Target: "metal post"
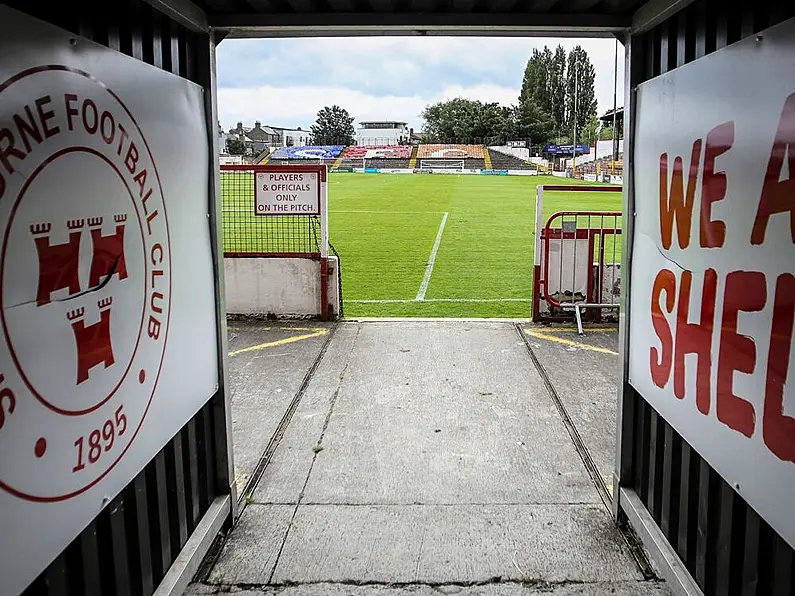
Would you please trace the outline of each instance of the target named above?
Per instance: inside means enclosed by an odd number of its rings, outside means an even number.
[[[619,43],[618,38],[616,38],[615,45],[615,56],[614,79],[614,88],[613,125],[613,157],[612,170],[615,171],[615,163],[618,158],[618,147],[617,124],[617,97],[618,75],[618,49]]]
[[[216,299],[217,333],[219,373],[219,387],[214,406],[216,465],[219,489],[230,494],[230,500],[232,519],[237,513],[237,498],[233,458],[231,400],[231,392],[229,388],[227,355],[228,350],[226,320],[223,250],[223,230],[221,212],[220,172],[218,142],[218,136],[213,128],[209,134],[210,160],[210,205],[208,205],[209,220],[213,250]],[[205,99],[208,127],[218,121],[216,67],[216,45],[220,42],[215,31],[210,29],[207,39],[206,54],[201,57],[201,66],[206,72]]]
[[[578,88],[579,59],[574,63],[575,73],[574,105],[573,108],[573,138],[572,142],[573,152],[573,160],[572,177],[576,177],[576,145],[577,123],[577,110]]]

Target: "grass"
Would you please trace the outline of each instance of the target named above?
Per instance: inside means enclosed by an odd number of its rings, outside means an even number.
[[[541,184],[561,184],[561,179],[549,177],[522,177],[463,175],[395,175],[331,174],[329,181],[329,237],[341,256],[346,317],[385,316],[418,317],[530,317],[534,248],[536,185]],[[546,192],[544,198],[543,222],[556,211],[621,210],[621,196],[617,193],[591,192]],[[240,249],[241,241],[248,250],[266,250],[247,238],[256,236],[238,225],[225,225],[225,250]],[[445,211],[448,215],[424,301],[415,301]],[[231,208],[231,186],[221,178],[225,212]],[[234,209],[248,210],[254,199],[249,195],[241,208],[239,199]],[[367,303],[360,300],[405,300],[397,303]],[[485,300],[489,302],[443,302],[450,299]],[[606,251],[612,259],[612,240],[607,240]],[[616,248],[616,258],[620,259],[620,244]],[[275,225],[258,221],[251,225]]]

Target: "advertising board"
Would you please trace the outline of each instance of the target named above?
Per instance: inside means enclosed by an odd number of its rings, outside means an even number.
[[[629,382],[740,495],[793,547],[795,543],[795,392],[792,355],[795,312],[795,78],[780,73],[791,72],[795,45],[795,21],[791,20],[640,85],[637,97],[636,141],[634,147],[635,225],[631,282]],[[717,101],[704,102],[705,80]]]

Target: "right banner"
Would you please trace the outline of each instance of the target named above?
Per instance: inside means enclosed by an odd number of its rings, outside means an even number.
[[[795,48],[795,20],[791,20],[638,86],[633,160],[635,209],[630,305],[629,382],[736,491],[794,548],[795,544],[795,375],[793,371],[793,321],[795,314]]]

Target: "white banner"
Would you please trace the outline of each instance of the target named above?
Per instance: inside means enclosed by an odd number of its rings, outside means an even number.
[[[795,384],[792,361],[795,296],[795,77],[791,76],[795,44],[795,19],[641,85],[638,94],[637,136],[634,152],[636,217],[631,292],[629,375],[632,386],[711,464],[790,545],[795,546]]]
[[[326,166],[303,169],[312,169],[316,171],[301,171],[301,167],[281,166],[267,166],[268,170],[256,173],[255,186],[255,215],[318,215],[320,211],[321,179],[320,169]]]
[[[207,218],[209,157],[203,93],[197,85],[0,6],[0,32],[4,50],[0,56],[0,135],[5,158],[0,159],[0,287],[2,338],[0,345],[0,571],[4,594],[16,594],[37,576],[143,467],[216,391],[218,384],[212,252]]]

